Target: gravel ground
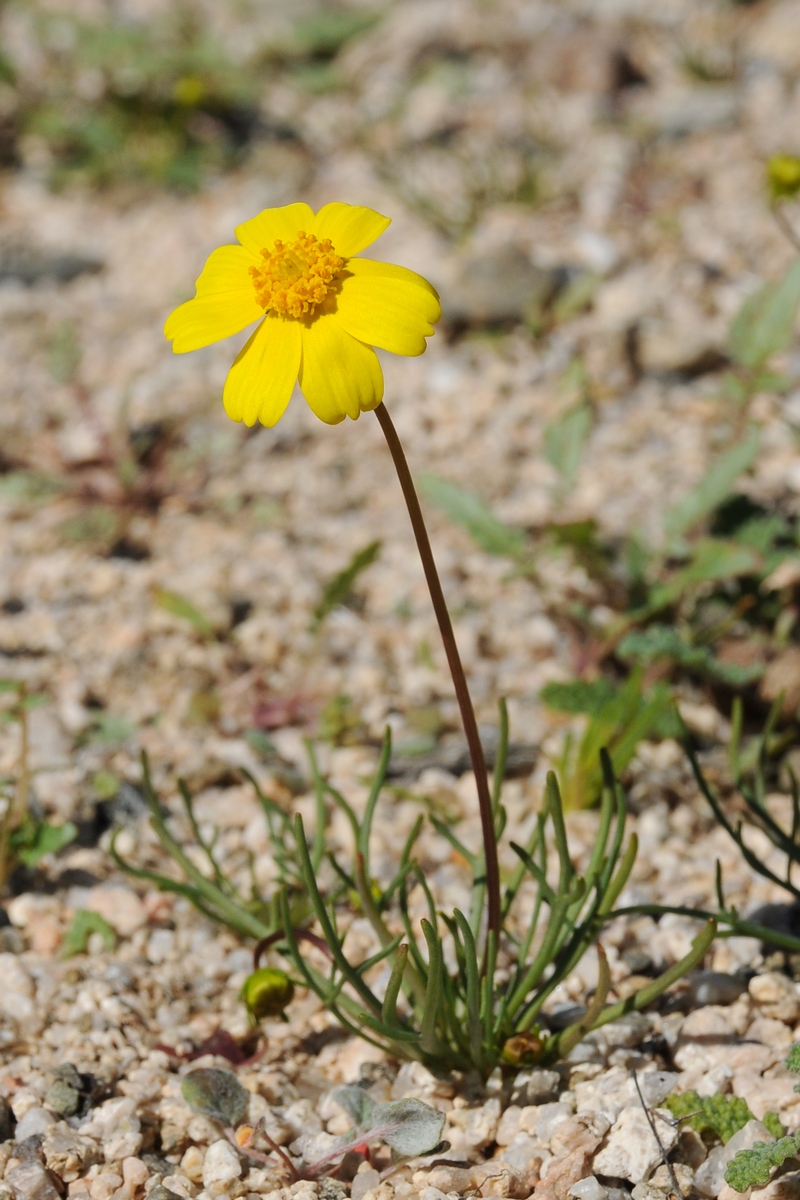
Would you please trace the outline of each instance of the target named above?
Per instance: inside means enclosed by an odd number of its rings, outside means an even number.
[[[789,265],[793,254],[764,203],[763,160],[776,151],[800,152],[800,4],[633,0],[395,0],[383,21],[342,51],[339,90],[321,95],[281,83],[264,89],[263,117],[293,125],[300,141],[258,145],[245,166],[192,196],[46,189],[35,157],[1,181],[0,674],[47,696],[29,718],[35,811],[80,825],[79,842],[16,879],[0,938],[1,1089],[17,1123],[0,1146],[0,1193],[20,1200],[168,1198],[264,1195],[336,1198],[346,1185],[295,1183],[244,1160],[180,1099],[180,1075],[192,1066],[231,1064],[207,1040],[220,1029],[242,1040],[249,1030],[238,996],[251,951],[176,898],[140,887],[111,869],[108,822],[123,823],[118,849],[141,864],[166,865],[144,820],[139,755],[146,749],[165,804],[175,810],[177,775],[188,778],[203,826],[220,828],[220,859],[237,871],[248,848],[267,891],[274,869],[258,805],[234,768],[246,765],[278,801],[310,812],[304,738],[338,710],[342,745],[320,750],[326,772],[358,804],[387,721],[401,743],[430,728],[455,738],[458,718],[409,527],[375,418],[324,428],[297,394],[276,430],[242,430],[224,417],[219,394],[238,341],[173,358],[160,332],[167,311],[188,296],[205,255],[258,209],[298,198],[366,203],[394,217],[372,254],[422,271],[441,289],[446,321],[421,360],[386,360],[387,399],[415,473],[428,471],[481,492],[503,519],[524,526],[593,516],[610,536],[635,528],[658,542],[664,508],[698,480],[729,428],[717,374],[730,318],[748,292]],[[370,1082],[377,1098],[419,1096],[446,1113],[447,1152],[382,1178],[366,1163],[351,1185],[354,1200],[475,1195],[601,1200],[661,1200],[671,1187],[629,1076],[633,1066],[653,1107],[673,1089],[744,1096],[757,1119],[773,1109],[791,1130],[800,1125],[800,1099],[781,1061],[800,1024],[800,989],[787,964],[747,938],[717,942],[701,973],[652,1011],[594,1034],[556,1069],[476,1086],[385,1061],[368,1046],[342,1037],[313,999],[299,994],[287,1024],[267,1021],[258,1054],[236,1068],[274,1139],[301,1152],[348,1128],[329,1092],[341,1082]],[[497,696],[508,697],[513,739],[531,748],[532,771],[506,785],[512,834],[526,829],[565,726],[537,700],[545,682],[572,678],[581,650],[563,614],[578,603],[602,624],[596,585],[565,556],[548,558],[541,583],[516,576],[431,509],[433,542],[482,723],[494,723]],[[627,776],[641,854],[622,902],[713,904],[715,859],[722,860],[729,899],[745,911],[787,896],[752,873],[703,807],[676,743],[642,746]],[[478,839],[473,778],[435,759],[378,813],[375,860],[380,874],[425,799],[443,807],[470,843]],[[800,391],[755,399],[765,445],[748,486],[753,497],[798,512]],[[616,996],[685,953],[698,925],[681,917],[612,924],[603,935]],[[568,367],[578,357],[588,373],[596,421],[573,488],[565,493],[542,452],[545,427],[576,399]],[[661,1121],[684,1191],[731,1200],[720,1152]],[[534,339],[519,320],[534,294],[582,273],[593,277],[593,304]],[[383,542],[353,601],[310,630],[323,585],[372,539]],[[275,2],[254,13],[221,4],[208,17],[240,52],[286,15]],[[62,938],[76,909],[101,912],[120,939],[113,953],[93,934],[86,954],[62,958]],[[464,893],[450,850],[425,833],[421,857],[445,904]],[[682,712],[710,744],[724,740],[728,726],[706,693],[685,687]],[[53,1099],[54,1071],[68,1062],[83,1075],[80,1113],[65,1117]],[[582,1003],[598,978],[591,953],[553,1001]],[[586,860],[597,818],[589,812],[569,818],[576,861]],[[0,776],[17,770],[18,727],[0,725]],[[168,593],[188,599],[208,621],[203,629],[173,610]],[[769,1185],[770,1199],[800,1195],[800,1171]],[[86,267],[67,283],[57,263],[68,254]],[[266,731],[279,758],[265,758],[251,730]],[[25,39],[24,21],[7,16],[7,35]],[[800,380],[800,358],[789,354],[781,368]]]

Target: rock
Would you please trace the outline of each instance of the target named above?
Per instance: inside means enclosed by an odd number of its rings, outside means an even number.
[[[19,247],[6,249],[0,256],[0,280],[15,280],[29,286],[33,285],[45,280],[66,284],[84,273],[94,274],[102,270],[104,264],[100,260],[77,253],[53,254],[38,250]]]
[[[145,924],[147,919],[146,911],[142,902],[133,890],[121,884],[106,884],[89,889],[84,900],[83,907],[102,916],[120,936],[127,937]]]
[[[709,1197],[717,1197],[725,1184],[724,1172],[738,1150],[751,1148],[757,1141],[772,1142],[774,1138],[760,1121],[751,1120],[744,1127],[731,1137],[726,1145],[718,1146],[711,1150],[706,1160],[696,1171],[694,1177],[694,1189],[702,1195]]]
[[[579,1113],[599,1111],[604,1113],[613,1122],[624,1108],[635,1107],[639,1099],[631,1072],[620,1067],[614,1067],[597,1078],[575,1083],[576,1108]],[[639,1086],[648,1107],[657,1107],[673,1089],[678,1078],[675,1073],[660,1071],[646,1071],[638,1075]]]
[[[800,70],[800,37],[798,33],[797,10],[793,0],[780,0],[781,1],[767,9],[762,17],[754,26],[748,38],[748,57],[769,60],[790,73]]]
[[[551,1138],[551,1147],[554,1157],[545,1174],[533,1191],[538,1200],[565,1200],[573,1185],[590,1174],[592,1157],[609,1127],[609,1121],[600,1113],[571,1117],[558,1125]]]
[[[721,1039],[730,1038],[734,1035],[735,1031],[728,1013],[717,1006],[708,1006],[694,1010],[688,1014],[682,1026],[680,1035],[681,1040],[693,1038]]]
[[[17,1123],[15,1134],[15,1140],[19,1143],[32,1136],[43,1134],[50,1125],[54,1124],[55,1118],[42,1107],[31,1107]]]
[[[366,1193],[371,1191],[378,1187],[380,1183],[380,1173],[368,1164],[362,1164],[362,1166],[366,1165],[366,1171],[360,1167],[351,1185],[351,1200],[362,1200]]]
[[[463,1130],[463,1137],[467,1146],[474,1149],[481,1150],[495,1140],[500,1116],[500,1099],[491,1098],[478,1108],[454,1109],[448,1114],[450,1124]]]
[[[547,1150],[538,1139],[526,1133],[519,1133],[507,1146],[503,1146],[493,1159],[505,1163],[519,1184],[521,1194],[528,1195],[534,1188],[551,1157]]]
[[[699,972],[690,979],[695,1006],[702,1007],[708,1005],[718,1005],[722,1006],[731,1004],[748,989],[747,981],[738,976],[710,970]]]
[[[102,1153],[96,1143],[80,1137],[66,1122],[61,1121],[50,1126],[44,1133],[42,1140],[42,1150],[47,1167],[65,1182],[70,1182],[77,1178],[87,1168],[95,1163],[102,1161]]]
[[[618,1020],[605,1026],[602,1031],[608,1048],[637,1048],[652,1033],[652,1026],[650,1020],[645,1014],[637,1012],[631,1012]]]
[[[593,1159],[593,1169],[596,1174],[638,1182],[645,1178],[661,1159],[661,1151],[650,1128],[647,1117],[641,1106],[624,1108],[619,1115],[604,1147]],[[659,1135],[665,1150],[671,1150],[677,1141],[678,1131],[671,1123],[671,1119],[666,1113],[667,1119],[659,1122]]]
[[[535,1114],[535,1123],[532,1130],[542,1143],[549,1145],[556,1129],[560,1124],[572,1117],[574,1111],[574,1107],[564,1102],[555,1102],[539,1106]]]
[[[692,1188],[694,1177],[694,1170],[688,1165],[681,1163],[674,1163],[671,1168],[683,1196],[687,1196]],[[666,1166],[662,1163],[653,1173],[649,1180],[649,1184],[668,1195],[673,1192],[672,1177]]]
[[[5,1181],[11,1188],[14,1194],[15,1200],[61,1200],[59,1192],[50,1173],[43,1164],[37,1161],[29,1161],[6,1171]]]
[[[524,248],[508,245],[492,251],[467,257],[459,265],[443,296],[444,319],[458,325],[490,325],[522,320],[531,308],[547,306],[566,279],[564,271],[534,266]]]
[[[519,1072],[513,1082],[510,1100],[513,1105],[527,1106],[542,1105],[548,1102],[556,1100],[561,1081],[560,1075],[555,1071],[538,1068]]]
[[[422,1190],[426,1183],[428,1187],[437,1189],[446,1194],[454,1192],[460,1194],[473,1187],[471,1170],[469,1168],[447,1165],[439,1165],[429,1170],[422,1170],[415,1173],[413,1182]],[[351,1193],[351,1199],[359,1200],[359,1195],[363,1195],[363,1189],[357,1192],[356,1185],[362,1176],[362,1168],[360,1168],[353,1182]],[[369,1186],[376,1187],[380,1175],[370,1167],[364,1174],[377,1177]]]
[[[76,1115],[81,1105],[81,1095],[83,1084],[80,1074],[72,1063],[65,1063],[56,1070],[54,1080],[48,1089],[44,1100],[47,1106],[62,1115],[67,1117]]]
[[[751,1190],[751,1200],[800,1200],[800,1171],[792,1171],[772,1179],[765,1187]]]
[[[761,1009],[765,1016],[777,1019],[789,1024],[794,1024],[800,1017],[800,995],[797,985],[786,976],[777,972],[769,972],[752,977],[749,984],[749,993],[753,1000]]]
[[[22,1032],[34,1034],[39,1032],[43,1023],[41,1015],[37,1013],[35,1002],[35,988],[33,980],[14,953],[0,953],[0,1014],[15,1024]]]
[[[506,1199],[516,1193],[516,1182],[507,1166],[493,1160],[474,1167],[470,1173],[471,1187],[476,1188],[480,1197],[497,1197]]]
[[[142,1145],[141,1123],[136,1113],[136,1101],[130,1097],[110,1099],[93,1110],[89,1121],[82,1124],[82,1132],[98,1141],[102,1146],[106,1162],[114,1162],[137,1155]]]
[[[658,1187],[648,1181],[642,1181],[633,1187],[631,1194],[632,1200],[667,1200],[668,1191]]]
[[[568,1196],[573,1197],[577,1200],[606,1200],[608,1194],[608,1190],[599,1181],[594,1175],[589,1175],[572,1185],[568,1192]]]
[[[235,1149],[227,1140],[220,1139],[210,1145],[206,1153],[203,1165],[203,1186],[208,1188],[214,1185],[228,1182],[241,1177],[243,1168],[242,1163]]]

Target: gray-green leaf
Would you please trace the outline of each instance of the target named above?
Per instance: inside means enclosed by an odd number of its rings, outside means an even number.
[[[401,1157],[415,1157],[431,1152],[440,1142],[445,1119],[444,1115],[423,1102],[410,1097],[378,1106],[373,1119],[380,1119],[384,1124],[378,1136]]]
[[[357,579],[379,556],[383,543],[376,539],[354,554],[345,568],[334,576],[324,587],[319,601],[314,611],[312,628],[317,628],[333,610],[344,603],[351,593]]]
[[[589,404],[582,402],[567,411],[547,426],[544,432],[544,453],[547,460],[558,472],[566,488],[572,488],[594,421],[594,412]]]
[[[477,494],[432,474],[424,474],[418,480],[420,490],[427,499],[468,532],[479,546],[490,555],[522,560],[527,558],[527,540],[522,530],[512,528],[500,521],[481,497]]]
[[[194,1111],[219,1121],[229,1127],[236,1127],[244,1118],[247,1112],[249,1103],[249,1094],[232,1072],[216,1068],[198,1068],[188,1073],[182,1080],[181,1091],[184,1099]]]
[[[668,537],[672,539],[686,534],[703,518],[713,511],[729,494],[738,477],[752,466],[758,454],[760,446],[760,430],[753,425],[742,440],[726,451],[712,466],[697,486],[667,512],[663,526]]]
[[[354,1121],[352,1139],[367,1142],[380,1140],[389,1146],[400,1157],[409,1158],[427,1154],[439,1144],[444,1123],[444,1115],[423,1102],[412,1098],[377,1104],[364,1089],[348,1086],[337,1090],[333,1097]]]
[[[752,370],[764,366],[772,355],[788,347],[792,339],[800,298],[800,259],[798,259],[780,280],[767,283],[745,301],[731,327],[729,338],[730,354],[736,362]]]

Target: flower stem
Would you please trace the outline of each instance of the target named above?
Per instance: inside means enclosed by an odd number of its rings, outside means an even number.
[[[481,820],[485,862],[488,909],[487,916],[487,933],[499,936],[501,925],[501,907],[498,857],[493,810],[484,755],[472,701],[419,501],[407,461],[396,430],[385,405],[381,403],[375,410],[393,460],[406,503],[454,686],[475,776]]]

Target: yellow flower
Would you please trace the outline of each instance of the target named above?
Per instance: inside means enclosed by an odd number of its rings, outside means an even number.
[[[225,245],[212,252],[196,284],[196,297],[173,310],[163,329],[177,354],[191,351],[235,334],[259,319],[260,323],[230,368],[223,394],[224,409],[233,420],[274,426],[283,414],[297,379],[308,403],[319,418],[331,425],[377,407],[383,396],[383,374],[373,346],[408,357],[421,354],[441,312],[437,293],[425,279],[404,267],[354,257],[383,233],[391,220],[368,208],[336,202],[328,204],[315,214],[305,202],[266,210],[235,229],[240,245]]]

